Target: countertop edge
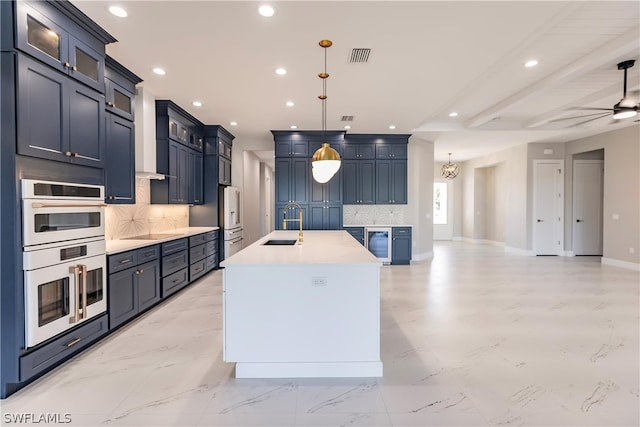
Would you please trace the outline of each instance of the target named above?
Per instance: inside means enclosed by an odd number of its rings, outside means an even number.
[[[158,233],[170,233],[183,234],[178,236],[174,236],[169,238],[154,240],[130,240],[120,239],[106,240],[106,255],[112,255],[128,251],[164,243],[170,241],[193,236],[211,231],[219,230],[221,227],[187,227],[176,229],[158,231]]]

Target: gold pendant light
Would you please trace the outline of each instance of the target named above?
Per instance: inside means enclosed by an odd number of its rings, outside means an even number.
[[[320,183],[326,183],[336,174],[340,167],[341,163],[339,154],[335,149],[331,148],[329,142],[323,142],[322,147],[313,154],[312,161],[312,173],[314,180]],[[317,74],[323,80],[323,94],[317,97],[322,101],[322,138],[326,141],[325,133],[326,131],[326,79],[330,76],[326,71],[326,49],[332,45],[331,40],[322,40],[318,43],[324,50],[324,72]]]
[[[452,179],[456,177],[458,175],[459,171],[459,167],[456,163],[451,163],[451,153],[449,153],[449,159],[448,163],[443,165],[441,171],[442,176],[446,179]]]

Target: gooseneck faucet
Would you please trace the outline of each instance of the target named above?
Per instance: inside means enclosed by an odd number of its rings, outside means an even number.
[[[287,231],[287,222],[295,222],[295,221],[299,222],[299,233],[298,244],[303,244],[303,222],[302,209],[300,205],[293,202],[289,202],[283,209],[283,216],[282,229]],[[298,218],[287,219],[287,211],[290,207],[294,207],[298,209],[299,213]]]

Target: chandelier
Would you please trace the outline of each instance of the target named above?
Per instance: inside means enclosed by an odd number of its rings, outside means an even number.
[[[323,142],[321,148],[314,153],[312,159],[312,173],[314,180],[320,183],[326,183],[336,174],[340,167],[341,163],[339,154],[335,149],[331,148],[328,142]],[[327,48],[333,45],[330,40],[322,40],[318,43],[324,50],[324,71],[317,76],[322,79],[323,85],[323,94],[317,97],[322,101],[322,139],[326,141],[325,133],[326,131],[326,79],[330,76],[326,71],[326,66]]]
[[[449,153],[449,159],[448,163],[447,163],[442,166],[441,173],[444,178],[448,179],[452,179],[456,177],[458,175],[459,171],[459,167],[456,163],[451,163],[451,153]]]

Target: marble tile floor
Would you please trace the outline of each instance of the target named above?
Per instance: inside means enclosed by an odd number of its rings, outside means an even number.
[[[3,425],[14,425],[15,416],[53,414],[69,418],[69,425],[96,426],[471,426],[502,425],[545,426],[636,426],[640,425],[639,386],[640,272],[601,265],[597,257],[534,257],[506,254],[498,247],[457,242],[435,243],[433,259],[407,265],[381,268],[381,349],[384,366],[384,378],[324,379],[234,379],[233,366],[222,361],[221,271],[216,271],[24,389],[0,402]]]

